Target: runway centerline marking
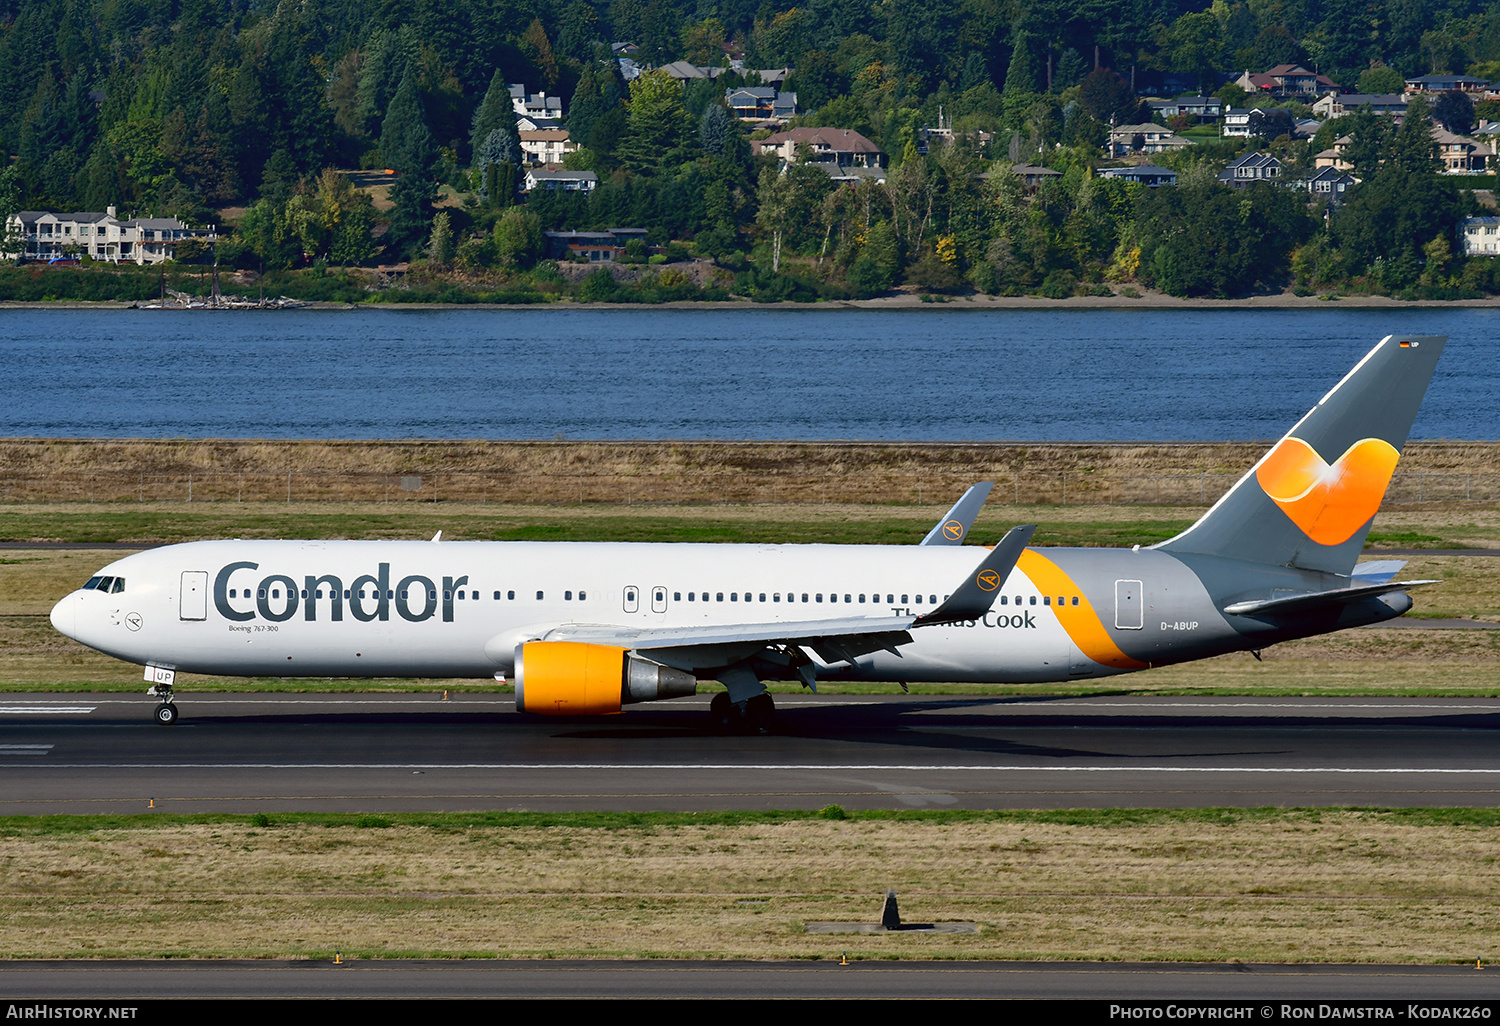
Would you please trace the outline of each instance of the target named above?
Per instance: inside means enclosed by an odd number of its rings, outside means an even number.
[[[96,706],[92,705],[85,706],[73,705],[38,704],[12,705],[0,705],[0,714],[28,715],[41,714],[87,714],[95,711]]]

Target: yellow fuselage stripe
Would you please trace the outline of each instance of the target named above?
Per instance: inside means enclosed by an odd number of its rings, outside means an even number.
[[[1017,568],[1029,578],[1041,594],[1053,596],[1055,601],[1063,597],[1079,596],[1079,606],[1059,602],[1053,608],[1061,625],[1078,648],[1089,658],[1102,665],[1119,669],[1144,669],[1149,665],[1125,654],[1116,644],[1084,592],[1060,567],[1030,548],[1024,550],[1017,563]]]

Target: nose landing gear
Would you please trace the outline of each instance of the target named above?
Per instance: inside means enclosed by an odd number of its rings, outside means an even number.
[[[175,705],[173,687],[171,681],[156,681],[146,694],[157,696],[160,701],[154,713],[154,720],[161,725],[173,725],[177,721],[179,714]]]

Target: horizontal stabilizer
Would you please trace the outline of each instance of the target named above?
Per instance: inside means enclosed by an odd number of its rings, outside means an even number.
[[[1277,615],[1289,615],[1317,609],[1346,604],[1363,598],[1404,591],[1411,588],[1439,583],[1439,580],[1414,580],[1373,584],[1269,599],[1233,603],[1224,608],[1225,614],[1242,616]]]
[[[917,618],[912,625],[917,627],[980,619],[988,612],[1036,529],[1036,525],[1023,525],[1012,528],[970,575],[947,600],[929,614]]]
[[[1407,561],[1403,560],[1376,560],[1356,565],[1351,574],[1351,579],[1363,583],[1384,583],[1393,579],[1406,565]]]
[[[965,539],[993,487],[993,482],[983,481],[972,485],[938,522],[921,541],[920,545],[961,545]]]

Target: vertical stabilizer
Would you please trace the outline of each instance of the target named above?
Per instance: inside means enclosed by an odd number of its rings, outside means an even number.
[[[1389,336],[1376,345],[1363,359],[1190,529],[1154,548],[1176,553],[1196,553],[1347,575],[1353,568],[1388,485],[1447,337]]]

